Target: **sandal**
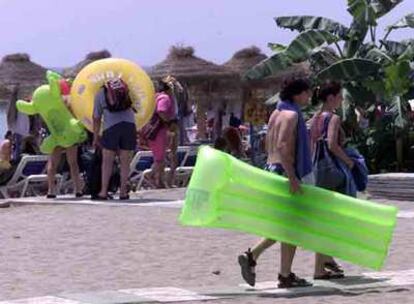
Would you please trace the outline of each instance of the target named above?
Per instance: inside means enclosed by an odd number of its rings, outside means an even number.
[[[93,200],[104,201],[108,200],[108,197],[107,196],[103,197],[99,196],[101,195],[95,195],[97,196],[93,196],[91,199]]]
[[[323,274],[324,275],[314,276],[314,280],[325,280],[340,279],[344,278],[344,274],[342,273],[337,273],[328,271]]]
[[[324,264],[324,268],[326,268],[326,269],[335,273],[344,273],[344,271],[341,267],[340,265],[335,262],[328,262]]]
[[[255,271],[255,267],[257,264],[253,257],[250,247],[244,254],[238,256],[238,261],[241,268],[241,274],[246,283],[247,283],[251,286],[254,286],[256,277]]]
[[[278,284],[278,288],[290,288],[305,287],[309,287],[313,285],[313,284],[309,282],[304,279],[300,278],[293,273],[292,272],[286,277],[285,277],[280,274],[279,273],[278,279],[279,283]]]

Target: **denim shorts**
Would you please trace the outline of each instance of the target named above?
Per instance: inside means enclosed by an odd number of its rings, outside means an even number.
[[[281,164],[277,163],[273,164],[266,164],[264,170],[280,175],[285,175],[285,172]]]
[[[135,151],[136,147],[137,137],[137,133],[135,124],[130,122],[121,122],[103,131],[101,143],[103,147],[108,150],[116,151],[121,150]]]
[[[285,171],[280,163],[276,163],[274,164],[266,164],[264,169],[267,171],[280,175],[287,177],[286,176]],[[310,185],[314,185],[315,184],[314,175],[312,171],[311,173],[310,173],[302,178],[298,178],[302,183]]]

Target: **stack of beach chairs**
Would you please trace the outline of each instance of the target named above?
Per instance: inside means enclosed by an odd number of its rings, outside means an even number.
[[[377,198],[395,200],[405,201],[409,201],[414,200],[414,173],[385,173],[387,174],[369,175],[369,181],[367,191],[370,197],[374,199]]]

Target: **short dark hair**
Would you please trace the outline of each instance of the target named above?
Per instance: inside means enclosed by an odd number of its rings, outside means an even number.
[[[162,80],[160,80],[159,82],[158,80],[157,87],[157,91],[160,92],[165,92],[171,89],[170,88],[170,87],[167,82],[166,82]]]
[[[5,133],[4,138],[6,139],[11,136],[12,136],[12,131],[9,130]]]
[[[321,102],[326,102],[329,95],[333,95],[335,96],[341,92],[342,88],[341,84],[337,82],[333,81],[331,81],[323,84],[319,87],[317,88],[315,93],[318,100],[323,101]]]
[[[288,101],[293,101],[293,97],[300,94],[305,91],[309,90],[310,86],[309,82],[305,79],[291,79],[287,81],[284,84],[282,91],[280,92],[280,96],[281,100]]]

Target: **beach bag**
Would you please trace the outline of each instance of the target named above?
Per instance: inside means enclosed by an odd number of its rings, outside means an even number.
[[[322,136],[317,142],[313,162],[313,169],[315,177],[315,182],[316,186],[326,189],[331,190],[335,190],[340,188],[344,186],[346,181],[346,177],[344,173],[340,167],[336,158],[330,151],[328,146],[327,139],[327,135],[328,127],[331,116],[325,118]]]
[[[149,122],[144,126],[140,132],[141,137],[146,141],[150,140],[151,141],[155,139],[159,131],[163,128],[165,124],[159,115],[155,112]]]
[[[125,82],[122,79],[118,78],[117,79],[113,79],[106,82],[104,86],[105,96],[106,103],[108,111],[115,112],[124,111],[132,107],[132,101],[129,94],[129,90]]]
[[[88,156],[86,168],[86,185],[85,194],[90,194],[92,199],[96,199],[101,189],[102,167],[102,153],[101,149],[96,149],[92,156]],[[114,166],[108,187],[108,192],[116,193],[120,185],[120,173],[118,167],[114,161]]]

